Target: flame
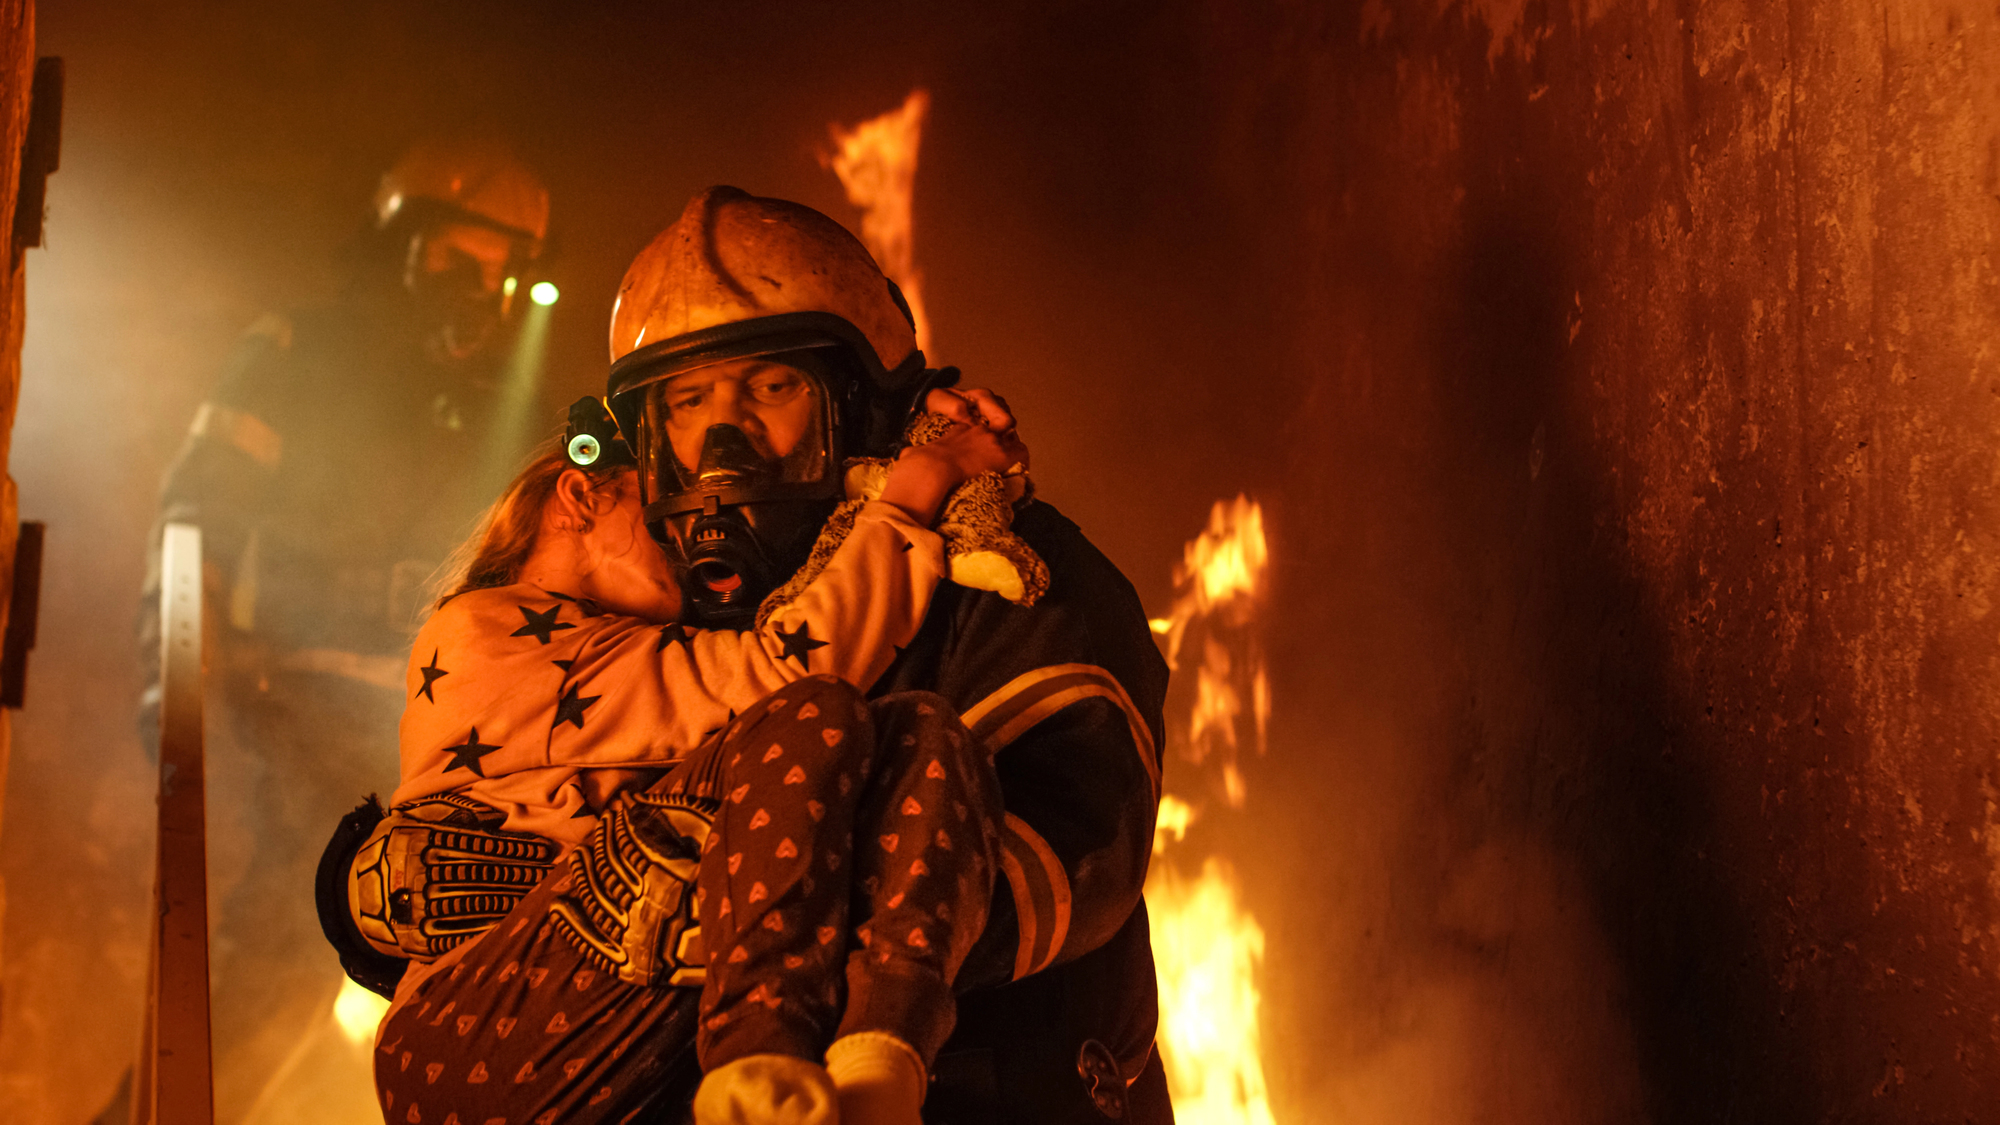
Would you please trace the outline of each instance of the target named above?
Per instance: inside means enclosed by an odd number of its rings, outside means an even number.
[[[1175,570],[1176,599],[1168,616],[1149,620],[1151,629],[1164,637],[1168,664],[1178,671],[1182,648],[1192,632],[1202,636],[1194,703],[1187,720],[1187,753],[1197,764],[1221,750],[1224,793],[1231,807],[1241,807],[1247,794],[1236,756],[1240,745],[1239,722],[1248,712],[1258,754],[1265,753],[1271,701],[1264,656],[1253,626],[1261,603],[1269,557],[1260,505],[1243,495],[1213,504],[1207,528],[1185,546],[1182,563]]]
[[[1200,813],[1190,801],[1169,793],[1161,798],[1154,833],[1154,857],[1145,890],[1160,994],[1161,1020],[1158,1042],[1177,1121],[1185,1125],[1273,1125],[1261,1057],[1259,976],[1266,938],[1255,918],[1239,904],[1235,872],[1224,859],[1208,857],[1193,878],[1181,873],[1174,863]],[[1188,711],[1186,755],[1199,764],[1212,749],[1223,749],[1221,771],[1226,803],[1241,808],[1247,796],[1235,753],[1246,705],[1261,754],[1272,703],[1257,629],[1269,556],[1260,506],[1240,495],[1234,501],[1215,503],[1206,529],[1187,545],[1175,575],[1176,598],[1169,614],[1149,622],[1162,638],[1169,664],[1177,667],[1183,642],[1199,636],[1202,658]]]
[[[334,1018],[342,1033],[352,1042],[358,1045],[372,1044],[381,1021],[389,1007],[389,1002],[351,979],[343,979],[342,987],[333,1005]]]
[[[821,158],[840,180],[851,203],[863,209],[861,238],[884,272],[902,291],[914,319],[918,347],[928,355],[931,349],[929,322],[922,301],[922,278],[914,263],[912,224],[914,184],[923,125],[931,101],[926,89],[913,89],[901,107],[848,129],[836,123],[830,127],[836,151]]]
[[[1234,597],[1257,594],[1268,558],[1260,506],[1241,494],[1230,505],[1218,501],[1211,510],[1209,527],[1185,547],[1182,574],[1194,577],[1198,610],[1206,612]]]
[[[1183,1125],[1274,1125],[1261,1060],[1259,1013],[1261,994],[1255,979],[1263,959],[1265,938],[1261,927],[1237,902],[1234,873],[1224,860],[1209,858],[1198,878],[1190,880],[1161,865],[1149,879],[1146,892],[1160,994],[1160,1049],[1177,1121]]]
[[[1157,813],[1154,833],[1153,854],[1157,856],[1165,852],[1168,844],[1182,842],[1189,828],[1196,817],[1196,812],[1187,802],[1171,794],[1162,797]]]

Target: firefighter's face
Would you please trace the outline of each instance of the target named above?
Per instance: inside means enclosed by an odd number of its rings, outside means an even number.
[[[677,459],[690,470],[698,466],[705,436],[710,426],[727,423],[740,429],[762,457],[774,462],[784,460],[813,429],[819,412],[819,394],[813,381],[799,369],[765,356],[718,363],[679,375],[669,381],[665,391],[668,437]]]

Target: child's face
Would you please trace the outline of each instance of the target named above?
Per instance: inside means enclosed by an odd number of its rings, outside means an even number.
[[[636,473],[628,470],[604,488],[607,501],[581,534],[585,572],[583,576],[588,595],[609,611],[667,624],[680,617],[682,600],[678,577],[667,556],[645,527]]]

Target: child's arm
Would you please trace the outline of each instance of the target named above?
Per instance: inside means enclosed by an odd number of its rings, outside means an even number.
[[[685,755],[737,713],[785,685],[813,674],[832,674],[866,689],[919,629],[945,568],[942,540],[894,505],[877,502],[862,507],[850,535],[806,592],[756,630],[741,632],[652,625],[630,618],[600,619],[560,655],[568,665],[561,692],[592,702],[581,727],[558,720],[548,742],[549,763],[599,766],[666,762]]]
[[[562,592],[521,585],[468,594],[440,610],[420,633],[413,656],[403,734],[405,788],[450,786],[546,766],[654,767],[687,755],[738,712],[787,684],[814,674],[833,674],[866,690],[917,632],[946,569],[943,541],[925,526],[951,489],[970,476],[1026,458],[1017,434],[968,425],[943,439],[905,452],[891,471],[892,490],[857,511],[854,526],[821,574],[800,596],[753,631],[694,630],[605,613]]]
[[[521,796],[499,800],[502,777],[550,767],[657,767],[686,756],[737,713],[787,684],[814,674],[832,674],[866,688],[916,634],[945,571],[943,541],[897,506],[877,500],[860,508],[853,529],[821,574],[798,599],[755,631],[701,630],[601,612],[568,596],[525,585],[474,592],[441,609],[419,634],[411,665],[402,734],[403,780],[396,801],[471,785],[511,813]]]

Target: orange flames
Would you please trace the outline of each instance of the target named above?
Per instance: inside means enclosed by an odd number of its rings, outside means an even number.
[[[1238,762],[1239,722],[1248,710],[1258,754],[1264,753],[1270,706],[1268,679],[1262,649],[1255,630],[1268,554],[1260,505],[1240,494],[1233,502],[1215,502],[1207,529],[1185,546],[1183,562],[1175,570],[1176,599],[1169,616],[1151,621],[1154,632],[1164,635],[1168,665],[1178,671],[1181,649],[1192,631],[1201,635],[1202,662],[1198,669],[1194,703],[1188,717],[1188,754],[1199,765],[1214,751],[1221,751],[1225,794],[1231,806],[1241,808],[1246,793]]]
[[[1259,1021],[1261,995],[1257,980],[1265,949],[1262,927],[1237,902],[1234,873],[1225,861],[1212,857],[1205,861],[1199,876],[1190,880],[1161,865],[1148,881],[1146,890],[1161,1006],[1160,1048],[1177,1121],[1184,1125],[1274,1125],[1262,1066]]]
[[[915,320],[918,347],[928,355],[931,349],[929,322],[922,301],[921,275],[914,263],[912,224],[914,184],[922,131],[930,100],[927,90],[913,89],[900,108],[846,129],[836,123],[830,127],[836,151],[821,158],[840,180],[851,203],[863,209],[861,238],[886,275],[902,290]]]
[[[1154,834],[1154,862],[1145,887],[1162,1009],[1159,1044],[1177,1119],[1185,1125],[1273,1125],[1261,1057],[1258,978],[1266,941],[1260,925],[1239,903],[1234,871],[1223,858],[1207,857],[1196,876],[1184,875],[1171,861],[1200,814],[1189,802],[1170,793],[1162,798]],[[1175,576],[1177,595],[1169,616],[1152,621],[1154,631],[1163,636],[1169,665],[1177,667],[1183,644],[1199,636],[1203,655],[1187,719],[1186,755],[1197,764],[1219,749],[1226,804],[1240,809],[1246,795],[1236,756],[1246,697],[1257,749],[1263,752],[1271,698],[1257,629],[1268,556],[1260,506],[1243,496],[1214,506],[1207,530],[1188,543]]]

